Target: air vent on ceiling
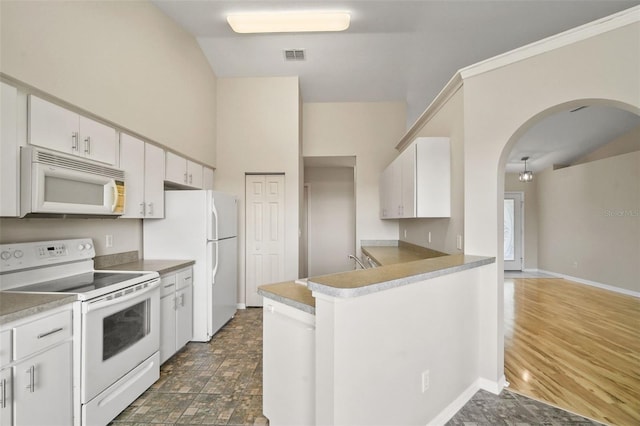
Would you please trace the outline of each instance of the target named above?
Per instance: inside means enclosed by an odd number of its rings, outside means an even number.
[[[302,49],[286,49],[288,50],[284,50],[284,54],[286,62],[287,61],[300,61],[305,60],[305,51]]]

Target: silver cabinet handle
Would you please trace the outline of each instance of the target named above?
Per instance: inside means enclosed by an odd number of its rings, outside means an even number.
[[[61,331],[64,329],[62,327],[51,330],[45,333],[40,334],[36,337],[39,339],[43,338]]]
[[[184,307],[184,294],[183,292],[180,296],[180,297],[181,303],[180,301],[181,307]]]
[[[29,383],[26,387],[26,389],[29,389],[30,393],[33,393],[35,389],[35,366],[32,365],[26,372],[29,376]]]
[[[150,202],[149,204],[148,202],[148,214],[152,216],[154,214],[153,203],[154,202]]]
[[[140,214],[141,216],[145,216],[145,203],[143,202],[141,203],[140,204]]]
[[[177,310],[177,297],[174,297],[173,302],[174,300],[174,304],[173,309],[176,310]]]
[[[72,137],[71,135],[72,141],[72,151],[77,151],[79,150],[78,141],[78,132],[72,132]]]
[[[0,381],[0,408],[6,408],[6,385],[7,387],[6,379],[2,379],[2,381]]]
[[[188,181],[188,175],[186,171],[184,174],[184,183],[187,183]]]
[[[189,184],[192,184],[193,180],[192,178],[193,178],[192,174],[189,174]]]
[[[89,136],[87,136],[84,141],[85,143],[85,148],[84,150],[85,154],[89,154],[90,156],[91,150],[91,140]]]

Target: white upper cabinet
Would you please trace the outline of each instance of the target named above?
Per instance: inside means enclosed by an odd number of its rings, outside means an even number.
[[[176,184],[180,186],[198,189],[202,189],[203,185],[203,166],[171,152],[166,152],[166,160],[165,181]]]
[[[380,184],[381,219],[450,217],[450,147],[448,138],[432,137],[423,137],[417,139],[398,156],[381,174]]]
[[[19,146],[17,132],[17,89],[0,81],[0,193],[0,216],[7,217],[19,217]]]
[[[32,144],[62,152],[80,156],[112,165],[116,165],[117,153],[117,134],[115,129],[32,95],[29,95],[29,123],[28,142]]]
[[[202,188],[206,190],[213,190],[214,188],[214,170],[208,167],[203,167],[203,184]]]
[[[120,133],[120,166],[125,172],[126,185],[125,204],[125,213],[121,218],[164,218],[164,150],[127,134]]]
[[[145,200],[146,204],[145,213],[145,218],[164,218],[164,186],[165,164],[165,153],[163,149],[147,143],[145,145]]]

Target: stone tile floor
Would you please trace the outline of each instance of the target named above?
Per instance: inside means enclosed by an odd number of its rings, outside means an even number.
[[[162,366],[160,379],[109,424],[113,426],[180,425],[268,425],[268,421],[262,414],[262,309],[252,308],[238,311],[234,319],[219,331],[209,343],[190,343]],[[505,390],[498,396],[480,390],[447,424],[452,426],[527,425],[598,425],[588,420]]]

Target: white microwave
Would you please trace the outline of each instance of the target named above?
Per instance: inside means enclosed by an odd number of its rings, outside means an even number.
[[[30,216],[54,216],[63,215],[116,217],[124,213],[125,182],[125,174],[122,170],[102,165],[76,157],[32,146],[21,147],[21,217]]]

